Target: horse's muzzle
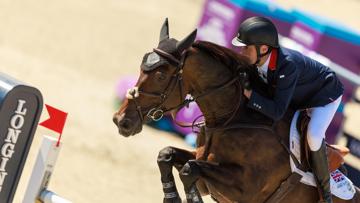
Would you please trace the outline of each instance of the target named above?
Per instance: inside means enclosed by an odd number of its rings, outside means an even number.
[[[113,117],[113,121],[118,128],[119,134],[123,135],[125,137],[129,137],[130,135],[134,135],[138,133],[142,130],[142,127],[141,122],[137,121],[135,121],[132,119],[126,117],[124,113],[123,113],[120,115],[116,113],[115,114]]]

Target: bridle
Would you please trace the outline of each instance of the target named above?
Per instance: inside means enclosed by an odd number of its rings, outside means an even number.
[[[154,52],[167,60],[176,67],[176,70],[165,89],[163,93],[153,93],[147,92],[140,90],[136,87],[129,89],[127,94],[127,98],[133,100],[136,106],[136,109],[140,118],[143,123],[145,114],[148,119],[153,121],[157,121],[161,119],[165,113],[173,110],[178,110],[192,102],[193,102],[200,98],[210,94],[217,91],[221,90],[231,85],[240,80],[241,76],[244,72],[239,73],[240,77],[237,74],[235,77],[221,85],[194,97],[183,99],[183,83],[182,79],[183,67],[188,53],[187,49],[181,54],[180,59],[178,59],[169,53],[157,48],[152,49]],[[140,95],[151,97],[160,98],[160,102],[153,107],[147,108],[150,110],[145,110],[138,104],[137,99]],[[163,105],[175,89],[178,83],[181,103],[173,107],[165,109]],[[199,125],[204,122],[195,123],[195,121],[190,125],[178,122],[175,119],[177,111],[176,111],[175,116],[173,113],[172,115],[175,122],[182,127],[191,127]],[[232,120],[240,106],[240,102],[237,102],[232,114],[223,125],[226,125]],[[241,101],[242,94],[239,93],[240,96],[239,101]]]
[[[157,54],[163,57],[167,60],[172,64],[176,66],[176,70],[166,87],[163,93],[152,93],[139,90],[136,87],[128,90],[128,94],[127,95],[128,99],[133,99],[136,106],[136,109],[140,118],[143,123],[144,119],[144,114],[149,119],[153,121],[157,121],[161,119],[165,113],[181,107],[186,106],[185,101],[174,107],[166,109],[162,107],[163,105],[179,83],[180,101],[182,101],[183,90],[182,89],[182,75],[184,62],[187,54],[186,50],[182,55],[180,60],[176,58],[172,55],[158,48],[154,48],[153,51]],[[149,108],[149,110],[143,110],[141,106],[137,103],[137,97],[141,95],[152,97],[159,98],[160,100],[159,104],[158,104],[153,107]]]

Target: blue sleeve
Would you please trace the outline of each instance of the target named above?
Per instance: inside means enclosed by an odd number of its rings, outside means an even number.
[[[288,63],[280,68],[275,80],[277,85],[275,90],[275,94],[272,100],[265,97],[254,91],[253,91],[247,106],[251,108],[260,112],[276,121],[281,119],[287,110],[293,95],[297,82],[299,73],[295,64],[293,63]]]

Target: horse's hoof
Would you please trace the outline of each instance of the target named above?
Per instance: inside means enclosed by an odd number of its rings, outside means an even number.
[[[163,199],[163,203],[182,203],[182,202],[181,198],[177,197],[179,198],[165,198]]]

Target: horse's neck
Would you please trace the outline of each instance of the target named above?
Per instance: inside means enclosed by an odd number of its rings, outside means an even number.
[[[241,97],[240,89],[233,84],[228,87],[218,90],[214,90],[223,85],[234,77],[231,73],[229,69],[219,62],[203,54],[202,56],[197,55],[193,56],[191,60],[199,60],[193,64],[197,64],[196,68],[195,66],[184,68],[184,74],[187,70],[189,80],[189,84],[191,91],[192,96],[196,98],[198,96],[208,92],[212,92],[205,96],[198,98],[196,102],[204,115],[207,124],[212,123],[218,122],[222,119],[225,119],[231,115],[240,101]]]

